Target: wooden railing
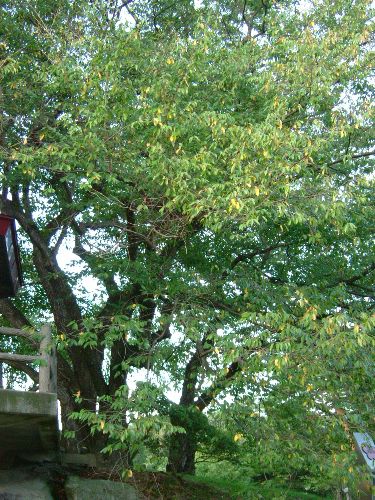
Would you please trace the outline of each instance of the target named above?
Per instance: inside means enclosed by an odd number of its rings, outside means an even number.
[[[26,373],[30,373],[30,367],[28,364],[35,361],[41,361],[39,368],[38,382],[39,388],[39,392],[57,393],[57,363],[56,350],[52,338],[50,324],[43,325],[38,336],[33,335],[28,332],[29,331],[5,327],[0,327],[0,335],[11,336],[16,336],[25,338],[34,348],[39,350],[39,354],[35,355],[28,355],[0,352],[0,386],[2,389],[2,369],[1,364],[6,363]]]

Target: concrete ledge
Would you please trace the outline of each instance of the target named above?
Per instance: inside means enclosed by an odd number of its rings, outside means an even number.
[[[58,447],[58,439],[57,402],[56,394],[48,393],[38,393],[7,390],[0,390],[0,462],[5,460],[7,456],[16,455],[20,453],[27,454],[41,453],[45,452],[56,451]]]
[[[47,415],[57,417],[57,395],[53,393],[46,393],[6,390],[0,390],[0,414],[5,413],[35,415]]]

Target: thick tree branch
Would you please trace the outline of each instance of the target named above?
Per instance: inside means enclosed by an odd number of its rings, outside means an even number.
[[[207,389],[198,397],[194,403],[201,412],[214,400],[218,393],[225,389],[226,386],[231,383],[236,374],[241,371],[241,359],[235,361],[227,368],[227,372],[223,377],[219,378],[211,384],[211,386]]]
[[[10,366],[15,370],[21,371],[28,375],[35,384],[39,384],[39,373],[26,363],[19,361],[12,360],[8,360],[6,363]]]
[[[100,272],[99,273],[95,264],[96,256],[92,254],[87,250],[86,250],[81,242],[80,238],[76,233],[75,240],[75,246],[73,252],[85,262],[89,268],[93,276],[103,282],[109,295],[112,296],[119,293],[119,289],[114,279],[114,274],[102,276],[104,275]]]
[[[358,159],[373,156],[375,155],[375,150],[371,151],[369,151],[352,155],[351,157],[350,155],[350,159]],[[337,164],[342,163],[345,161],[345,158],[341,158],[327,164],[328,167],[331,167]]]
[[[257,249],[251,252],[245,253],[239,255],[230,263],[229,270],[227,270],[222,273],[222,277],[225,278],[229,275],[229,272],[235,268],[239,263],[251,260],[252,259],[257,256],[270,254],[273,250],[289,246],[287,243],[276,243],[278,244],[271,245],[263,249]]]
[[[32,326],[31,324],[24,314],[16,307],[10,299],[0,299],[0,314],[3,315],[6,320],[15,328],[21,329],[26,328],[31,328]]]

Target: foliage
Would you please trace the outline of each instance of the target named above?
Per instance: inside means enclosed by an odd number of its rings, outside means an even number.
[[[93,450],[126,451],[130,462],[144,442],[151,448],[177,436],[190,445],[180,449],[221,456],[234,448],[227,435],[242,434],[259,470],[316,477],[316,465],[342,446],[344,469],[326,466],[325,487],[351,480],[350,433],[356,429],[373,431],[374,355],[373,150],[372,12],[370,2],[341,0],[305,3],[238,1],[168,2],[63,2],[35,1],[4,3],[0,23],[4,39],[0,47],[1,67],[0,104],[2,212],[15,217],[21,226],[22,253],[27,285],[15,301],[0,300],[0,311],[4,325],[31,326],[53,315],[59,350],[59,394],[65,431]],[[235,429],[229,418],[219,431],[216,416],[210,422],[202,412],[225,404],[231,414],[237,412],[245,429]],[[171,466],[181,472],[195,457],[175,457]],[[280,449],[291,448],[288,468],[280,458]],[[285,436],[295,435],[289,442],[265,439],[267,435]],[[179,394],[179,404],[170,404],[168,390]],[[148,381],[134,389],[133,379]]]
[[[346,418],[337,419],[332,415],[311,411],[303,404],[303,400],[297,398],[284,403],[273,398],[266,398],[256,408],[249,402],[243,401],[225,408],[220,415],[215,414],[215,421],[238,437],[240,449],[240,466],[236,463],[226,465],[227,470],[238,470],[239,476],[247,476],[250,481],[257,482],[270,481],[280,485],[284,484],[285,488],[302,488],[307,491],[313,491],[320,495],[349,487],[356,496],[356,485],[360,479],[367,477],[368,472],[358,464]],[[208,464],[207,470],[198,468],[198,473],[215,476],[222,467]]]
[[[193,445],[197,447],[201,459],[205,457],[212,459],[213,456],[217,461],[224,460],[228,458],[234,461],[238,458],[239,449],[235,442],[231,433],[225,430],[211,424],[206,416],[194,407],[186,407],[178,405],[172,405],[169,412],[171,422],[178,422],[181,427],[185,430],[186,434],[191,436],[191,441]]]
[[[95,412],[84,410],[71,414],[70,418],[89,424],[92,434],[99,433],[109,436],[106,445],[100,452],[111,455],[115,452],[120,452],[124,457],[124,463],[126,464],[125,456],[131,463],[144,446],[152,449],[155,455],[157,448],[161,447],[172,433],[184,432],[184,429],[172,425],[161,407],[166,403],[160,402],[161,391],[145,383],[140,383],[130,396],[127,386],[123,386],[112,396],[102,396],[99,401],[101,412]],[[155,413],[155,409],[159,410],[160,416]],[[131,423],[127,424],[125,414]],[[78,403],[81,398],[77,395]]]

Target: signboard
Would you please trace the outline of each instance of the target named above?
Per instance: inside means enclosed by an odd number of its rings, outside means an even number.
[[[375,491],[374,487],[375,471],[375,444],[372,439],[368,434],[355,432],[353,435],[357,453],[362,463],[366,465],[372,477],[372,481],[368,483],[363,483],[360,494],[361,499],[375,500]]]
[[[21,266],[16,234],[15,220],[7,216],[0,214],[0,298],[13,297],[15,296],[19,288],[23,284]]]

